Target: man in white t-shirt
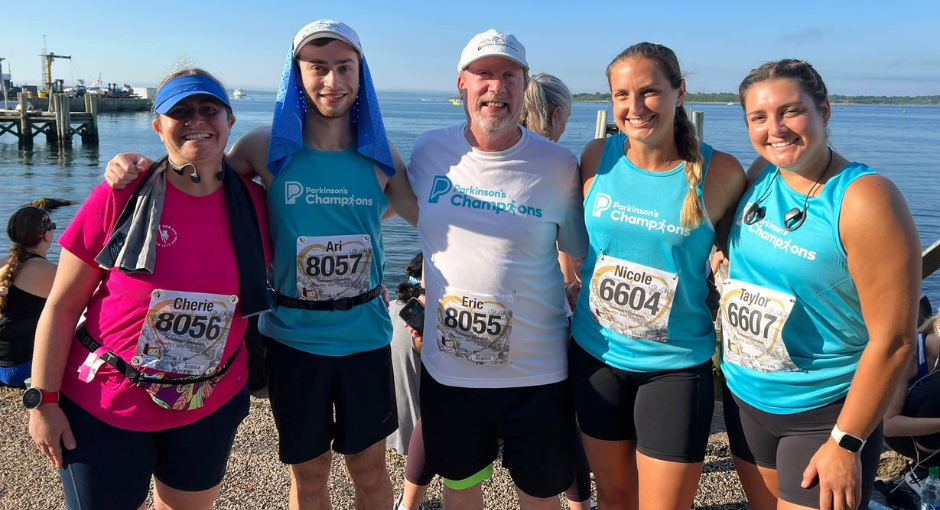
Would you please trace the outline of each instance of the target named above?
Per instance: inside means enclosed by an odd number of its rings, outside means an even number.
[[[563,277],[557,261],[558,248],[576,258],[583,258],[587,248],[577,160],[570,151],[518,125],[529,75],[524,46],[512,35],[491,30],[474,37],[462,52],[457,83],[470,122],[424,134],[415,142],[408,173],[420,210],[417,228],[425,259],[426,315],[420,400],[428,467],[445,478],[445,508],[483,507],[480,484],[490,463],[497,458],[498,440],[503,439],[503,461],[516,483],[522,508],[559,508],[558,495],[572,483],[574,462],[574,415],[567,371],[568,325],[564,309]]]

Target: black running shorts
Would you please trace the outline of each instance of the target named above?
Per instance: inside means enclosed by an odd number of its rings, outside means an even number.
[[[276,341],[267,343],[266,374],[272,411],[279,434],[279,458],[285,464],[298,464],[317,458],[331,449],[342,454],[356,454],[381,441],[397,429],[398,425],[390,347],[339,357],[320,356],[295,349]]]
[[[779,498],[787,502],[813,508],[819,508],[819,486],[816,482],[808,490],[801,487],[803,473],[813,456],[828,439],[844,404],[844,399],[813,410],[792,414],[771,414],[758,409],[739,399],[726,388],[723,391],[723,404],[725,420],[732,454],[745,462],[777,471]],[[883,436],[883,425],[879,424],[867,441],[861,452],[862,472],[862,499],[857,508],[867,508],[879,462]]]
[[[637,451],[648,457],[669,462],[696,463],[704,461],[714,406],[714,386],[711,360],[693,368],[649,372],[634,372],[617,369],[592,356],[572,339],[569,352],[569,372],[573,387],[579,425],[583,433],[592,438],[609,441],[636,440]]]
[[[498,388],[463,388],[440,384],[422,367],[420,398],[423,432],[428,468],[445,478],[457,481],[465,479],[479,472],[497,458],[500,438],[503,442],[503,466],[507,468],[516,486],[530,496],[541,498],[556,496],[567,489],[573,481],[575,460],[573,436],[575,424],[570,387],[567,380],[552,384],[528,387]]]

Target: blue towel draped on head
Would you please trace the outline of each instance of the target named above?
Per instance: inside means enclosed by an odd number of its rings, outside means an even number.
[[[275,176],[288,164],[292,155],[303,147],[303,127],[305,119],[306,105],[305,96],[294,60],[294,49],[292,44],[287,56],[277,97],[271,131],[267,163],[268,170]],[[374,160],[386,175],[391,176],[395,174],[395,167],[366,58],[362,55],[358,94],[350,112],[351,119],[357,134],[357,147],[360,154]]]

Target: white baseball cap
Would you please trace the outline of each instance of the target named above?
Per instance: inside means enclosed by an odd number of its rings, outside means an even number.
[[[309,42],[315,39],[322,38],[330,38],[342,41],[350,45],[362,56],[362,48],[357,34],[354,30],[344,23],[331,20],[318,20],[307,25],[300,30],[295,36],[293,42],[293,53],[295,58],[302,47]]]
[[[524,69],[528,70],[529,66],[527,62],[525,48],[514,35],[491,29],[473,37],[462,52],[458,67],[458,73],[464,70],[475,61],[488,56],[497,56],[509,59],[521,65]]]

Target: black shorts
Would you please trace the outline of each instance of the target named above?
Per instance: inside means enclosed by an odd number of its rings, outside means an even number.
[[[356,454],[381,441],[397,429],[398,425],[393,376],[389,346],[374,350],[340,357],[321,356],[294,349],[275,340],[267,343],[266,374],[272,411],[279,434],[279,458],[285,464],[300,464],[316,458],[332,449],[340,454]]]
[[[137,508],[146,500],[153,476],[171,488],[183,491],[201,491],[210,489],[222,482],[237,428],[249,412],[249,395],[247,386],[216,411],[188,425],[152,432],[130,431],[114,427],[93,416],[61,394],[59,404],[69,421],[77,446],[74,450],[63,449],[63,466],[60,471],[67,509]]]
[[[819,508],[819,487],[818,482],[806,490],[801,487],[803,473],[813,456],[822,445],[827,442],[844,404],[844,399],[813,410],[792,414],[773,414],[762,411],[742,401],[725,388],[723,392],[723,404],[725,420],[732,454],[745,462],[777,471],[780,500],[812,508]],[[862,500],[856,508],[867,508],[878,466],[882,445],[883,425],[879,424],[867,441],[861,452],[862,472]]]
[[[556,496],[567,489],[574,479],[575,458],[573,438],[575,425],[570,386],[567,380],[552,384],[527,387],[499,388],[463,388],[440,384],[422,367],[420,394],[422,424],[428,468],[445,478],[457,481],[465,479],[479,472],[498,457],[499,439],[503,439],[503,466],[507,468],[516,486],[527,495],[539,498]]]
[[[572,339],[569,352],[569,372],[573,385],[578,421],[583,433],[592,438],[609,441],[635,440],[639,452],[648,457],[669,462],[695,463],[704,461],[714,407],[714,386],[711,360],[693,368],[650,372],[631,372],[612,367],[588,353]]]

